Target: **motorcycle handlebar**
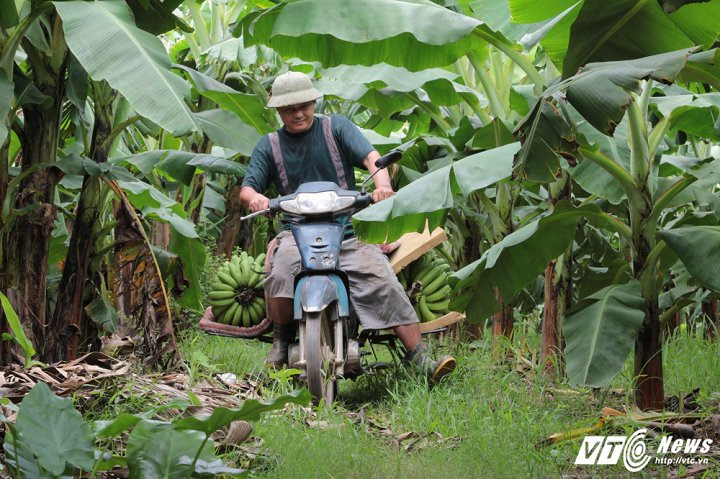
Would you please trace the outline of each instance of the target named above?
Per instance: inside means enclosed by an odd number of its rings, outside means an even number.
[[[274,199],[270,201],[269,209],[260,210],[240,218],[240,221],[244,221],[252,218],[257,216],[264,215],[272,213],[277,213],[279,210],[279,203],[278,199]],[[367,194],[363,195],[358,195],[355,202],[354,206],[358,209],[368,206],[374,202],[372,196]]]
[[[355,205],[355,206],[360,207],[359,208],[368,206],[373,203],[373,200],[371,195],[359,195],[356,200]]]
[[[271,208],[267,208],[269,209],[260,210],[240,218],[240,221],[244,221],[251,218],[262,215],[267,214],[271,212]]]
[[[398,161],[402,156],[402,152],[398,151],[399,150],[395,150],[388,153],[376,160],[375,165],[378,168],[384,168]]]

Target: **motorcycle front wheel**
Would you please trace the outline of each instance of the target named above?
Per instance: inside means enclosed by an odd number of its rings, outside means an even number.
[[[306,363],[307,386],[313,398],[313,402],[317,405],[322,401],[326,405],[331,405],[335,397],[337,382],[335,377],[334,356],[335,357],[332,325],[328,317],[328,311],[324,310],[320,312],[304,313],[305,330],[304,335],[304,348]]]

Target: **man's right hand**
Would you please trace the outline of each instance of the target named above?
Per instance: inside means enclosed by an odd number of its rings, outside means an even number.
[[[268,209],[270,200],[268,198],[254,190],[252,187],[245,186],[241,188],[239,196],[240,202],[248,209],[252,212],[262,211],[263,210]]]
[[[261,194],[257,193],[248,203],[248,208],[251,212],[255,212],[263,210],[268,209],[270,199]]]

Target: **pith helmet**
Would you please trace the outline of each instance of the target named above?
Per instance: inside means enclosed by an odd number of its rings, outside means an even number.
[[[298,104],[316,100],[322,96],[322,93],[313,87],[312,81],[303,73],[290,71],[277,77],[273,83],[271,90],[272,94],[270,99],[267,104],[268,107],[275,108]]]

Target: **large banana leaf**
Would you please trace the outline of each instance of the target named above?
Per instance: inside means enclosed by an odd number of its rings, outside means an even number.
[[[528,285],[542,272],[549,262],[563,253],[574,237],[577,222],[581,217],[601,213],[597,206],[590,204],[575,208],[566,201],[561,201],[555,207],[553,212],[513,232],[484,252],[481,258],[461,269],[451,276],[451,283],[455,289],[463,291],[453,305],[456,310],[468,310],[470,321],[481,321],[501,308],[491,293],[493,287],[498,287],[504,298],[511,298],[521,289]]]
[[[130,10],[123,0],[91,1],[61,1],[53,2],[63,21],[63,29],[67,43],[71,51],[94,80],[105,80],[125,97],[136,111],[177,136],[201,129],[184,101],[190,92],[190,84],[170,70],[171,61],[160,39],[136,27]]]
[[[255,128],[245,123],[235,114],[226,110],[216,109],[199,112],[194,114],[196,119],[202,126],[204,132],[210,139],[216,145],[236,151],[245,156],[250,156],[255,146],[262,137]]]
[[[520,43],[525,49],[530,50],[541,40],[556,32],[566,32],[572,22],[576,18],[581,0],[574,1],[565,9],[558,12],[554,17],[535,23],[513,23],[509,0],[473,0],[470,4],[475,16],[481,20],[494,30],[501,33],[510,40]],[[553,41],[550,37],[543,44],[552,45]],[[565,22],[566,26],[560,28],[556,28],[561,22]],[[555,33],[556,38],[559,33]]]
[[[353,225],[358,236],[367,242],[378,243],[395,240],[405,233],[413,231],[423,232],[427,221],[430,230],[442,224],[447,209],[455,204],[454,196],[460,194],[466,196],[475,191],[481,189],[510,176],[513,156],[520,146],[517,142],[502,147],[472,155],[441,168],[431,171],[399,190],[396,195],[361,211],[353,216]]]
[[[641,89],[641,81],[650,78],[663,83],[672,83],[685,66],[690,56],[696,50],[692,48],[626,61],[594,63],[586,65],[582,71],[563,84],[569,102],[589,123],[602,132],[611,134],[622,118],[626,107],[632,102],[631,92],[639,93]]]
[[[580,67],[592,61],[617,60],[642,57],[699,45],[709,47],[714,43],[720,31],[720,2],[715,1],[705,5],[697,5],[689,6],[671,15],[666,14],[655,0],[585,0],[577,18],[570,29],[569,48],[563,63],[563,72],[566,77],[573,75]]]
[[[472,33],[478,27],[487,35],[498,36],[480,21],[439,6],[427,0],[303,0],[280,4],[257,15],[248,15],[233,32],[235,36],[243,35],[248,47],[251,42],[269,45],[284,57],[294,57],[320,62],[325,66],[352,64],[372,65],[382,63],[404,67],[413,71],[450,64],[468,52],[478,41]]]
[[[523,145],[517,156],[516,163],[516,169],[524,176],[534,181],[552,181],[560,173],[560,165],[559,156],[573,157],[578,146],[576,131],[572,127],[572,120],[567,117],[564,112],[553,104],[552,97],[544,97],[539,100],[533,109],[520,124],[517,130]]]
[[[573,76],[584,64],[592,62],[620,60],[644,57],[699,45],[707,47],[713,44],[720,32],[720,2],[714,0],[703,4],[687,5],[671,14],[667,13],[655,0],[584,0],[581,5],[551,29],[540,42],[556,66],[562,67],[563,77]],[[575,3],[571,0],[548,2],[538,2],[531,0],[509,0],[513,21],[520,23],[530,23],[550,20]]]
[[[692,226],[661,231],[660,236],[680,259],[692,276],[703,285],[715,291],[720,291],[720,226]]]
[[[595,387],[605,387],[623,367],[625,360],[633,345],[644,318],[644,301],[642,297],[639,281],[632,279],[626,283],[611,285],[582,300],[568,312],[563,323],[563,333],[566,343],[565,358],[569,382],[573,385],[581,385]]]

